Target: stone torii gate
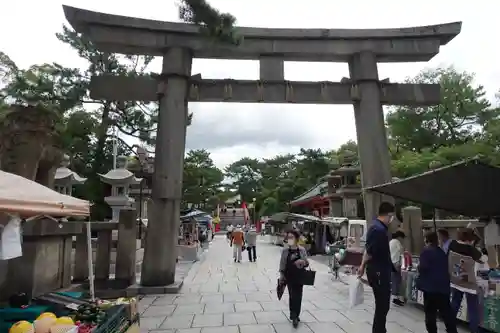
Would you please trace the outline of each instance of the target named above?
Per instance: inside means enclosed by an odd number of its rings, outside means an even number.
[[[185,146],[188,101],[205,102],[291,103],[310,104],[353,104],[356,124],[363,188],[391,181],[390,162],[382,109],[382,105],[432,105],[440,102],[440,85],[390,83],[386,80],[379,80],[377,62],[407,62],[428,61],[439,52],[440,46],[446,44],[461,31],[461,22],[440,25],[395,29],[287,29],[237,28],[237,34],[243,37],[243,42],[238,46],[217,43],[203,35],[195,25],[150,20],[106,14],[64,6],[66,18],[76,31],[84,34],[102,51],[138,55],[151,55],[163,57],[162,73],[156,77],[131,77],[109,76],[93,77],[91,84],[91,96],[96,99],[121,100],[159,101],[159,112],[152,195],[154,204],[152,217],[149,221],[142,271],[142,285],[162,287],[174,282],[177,238],[182,190],[182,175]],[[260,80],[205,80],[191,74],[192,58],[239,59],[260,60]],[[284,80],[284,61],[348,62],[350,77],[339,82],[293,82]],[[367,220],[375,216],[377,207],[382,198],[375,193],[364,193],[364,200]]]

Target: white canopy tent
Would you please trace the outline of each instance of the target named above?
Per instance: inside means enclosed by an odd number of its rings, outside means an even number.
[[[90,212],[90,205],[88,201],[83,200],[59,193],[53,190],[35,182],[25,178],[8,172],[0,171],[0,211],[8,213],[13,213],[21,215],[23,217],[31,217],[39,215],[44,215],[61,217],[70,216],[89,216]]]
[[[90,214],[90,202],[62,194],[40,184],[20,176],[8,172],[0,171],[0,212],[11,214],[15,214],[27,219],[39,216],[62,217],[88,217]],[[87,237],[89,276],[91,298],[94,299],[95,295],[91,238],[91,231],[90,220],[87,220]]]

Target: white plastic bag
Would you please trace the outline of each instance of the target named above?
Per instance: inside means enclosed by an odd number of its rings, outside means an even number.
[[[364,287],[362,281],[356,276],[352,276],[351,279],[349,287],[349,304],[350,308],[352,308],[363,303],[364,301]]]
[[[11,215],[11,218],[7,224],[2,228],[0,228],[0,260],[7,260],[15,258],[22,256],[22,246],[21,223],[21,219],[19,216]]]

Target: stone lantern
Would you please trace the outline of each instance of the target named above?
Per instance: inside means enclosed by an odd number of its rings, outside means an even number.
[[[334,161],[333,170],[328,174],[327,179],[328,186],[327,187],[327,192],[329,200],[329,208],[330,216],[336,217],[340,217],[343,215],[342,206],[342,199],[337,191],[341,186],[341,175],[336,174],[336,170],[340,167],[338,161]]]
[[[336,195],[342,199],[342,216],[350,218],[355,218],[359,217],[358,212],[358,202],[360,198],[362,190],[361,185],[358,181],[358,177],[360,173],[360,168],[354,164],[355,155],[352,153],[345,156],[341,167],[335,170],[330,173],[330,180],[335,178],[339,187],[336,191]]]
[[[118,222],[120,210],[134,206],[135,200],[129,196],[130,186],[140,183],[142,179],[136,178],[134,174],[127,169],[128,156],[117,156],[117,167],[105,174],[99,174],[100,178],[102,182],[111,185],[111,195],[104,198],[105,202],[112,208],[112,222]]]
[[[80,176],[75,172],[68,168],[70,163],[70,159],[68,155],[64,155],[61,163],[60,167],[56,169],[54,180],[54,189],[58,192],[62,194],[68,195],[72,196],[72,191],[73,185],[80,185],[84,183],[87,179]]]

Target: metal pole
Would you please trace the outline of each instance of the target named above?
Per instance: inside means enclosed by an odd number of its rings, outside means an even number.
[[[118,152],[117,137],[118,133],[117,131],[117,127],[114,127],[113,134],[113,169],[116,169],[117,165],[117,158]]]
[[[142,238],[142,219],[143,201],[143,185],[144,179],[141,179],[140,185],[139,200],[139,234]]]
[[[436,216],[436,210],[434,207],[433,212],[433,221],[434,231],[437,232]]]
[[[94,280],[93,259],[93,251],[92,247],[91,230],[91,226],[90,217],[89,217],[86,224],[87,245],[88,259],[87,257],[88,262],[89,288],[91,301],[95,301],[95,291]]]

